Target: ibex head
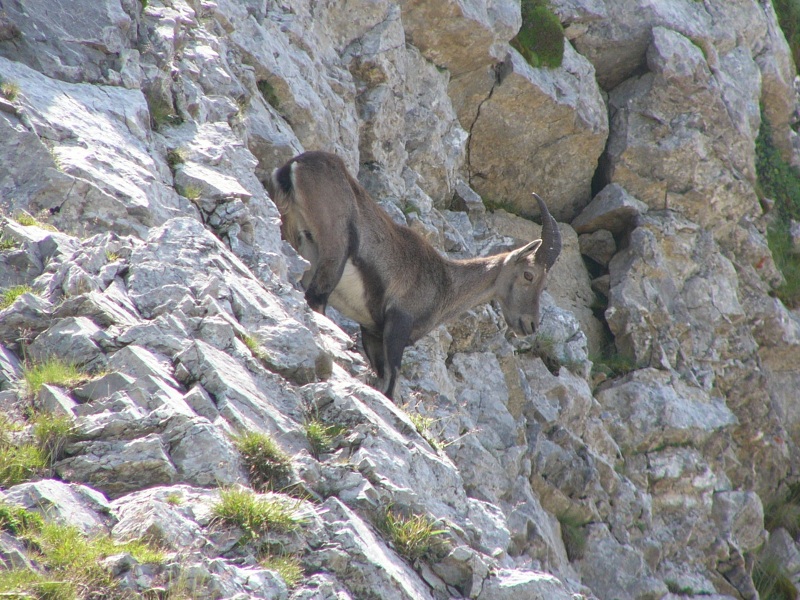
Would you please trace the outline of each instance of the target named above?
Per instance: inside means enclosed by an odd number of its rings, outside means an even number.
[[[534,241],[508,254],[504,261],[503,270],[498,279],[498,299],[504,317],[509,327],[519,335],[529,335],[535,332],[540,320],[540,297],[545,286],[548,274],[561,251],[561,238],[556,221],[550,214],[545,204],[539,196],[533,193],[539,205],[543,220],[542,239]]]

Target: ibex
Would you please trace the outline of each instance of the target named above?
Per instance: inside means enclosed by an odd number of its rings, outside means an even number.
[[[519,335],[531,335],[539,323],[539,300],[549,272],[561,250],[561,237],[556,223],[542,200],[535,194],[543,219],[542,240],[535,240],[516,250],[482,258],[451,260],[442,256],[423,238],[410,228],[396,224],[349,173],[340,157],[324,152],[307,152],[293,158],[272,173],[271,180],[265,183],[282,216],[282,235],[311,264],[302,279],[306,299],[311,308],[323,314],[328,304],[360,325],[364,350],[373,370],[383,382],[382,390],[387,397],[393,397],[404,350],[438,325],[479,304],[497,299],[508,326]]]

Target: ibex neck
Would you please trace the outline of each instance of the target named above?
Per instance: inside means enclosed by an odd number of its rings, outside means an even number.
[[[451,279],[452,287],[447,301],[446,313],[448,318],[470,309],[477,305],[489,302],[496,295],[496,283],[507,253],[490,256],[464,260],[448,261],[449,272]]]

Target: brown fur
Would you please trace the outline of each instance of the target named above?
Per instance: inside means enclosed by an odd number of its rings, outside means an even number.
[[[510,327],[520,334],[531,334],[539,322],[538,301],[549,269],[560,251],[560,238],[555,224],[540,199],[544,219],[549,217],[547,255],[538,251],[541,244],[538,240],[512,252],[462,261],[452,261],[442,256],[423,238],[411,229],[395,224],[351,175],[339,157],[325,152],[307,152],[294,158],[274,172],[266,187],[282,214],[282,234],[312,265],[303,278],[307,301],[313,309],[323,313],[328,303],[360,323],[365,352],[378,376],[385,380],[384,393],[392,397],[404,348],[413,343],[441,323],[478,304],[497,298]]]

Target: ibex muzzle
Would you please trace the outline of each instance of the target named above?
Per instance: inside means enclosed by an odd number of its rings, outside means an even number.
[[[305,152],[274,171],[266,187],[281,213],[283,237],[311,264],[303,279],[306,299],[311,308],[323,314],[328,303],[360,325],[365,353],[374,371],[383,381],[383,391],[389,398],[393,397],[404,349],[440,324],[477,305],[496,298],[508,325],[518,335],[531,335],[539,324],[539,300],[550,271],[561,250],[560,233],[544,202],[535,194],[543,219],[542,238],[516,250],[483,258],[452,260],[445,258],[417,233],[392,221],[347,170],[342,160],[333,154],[322,152]]]

